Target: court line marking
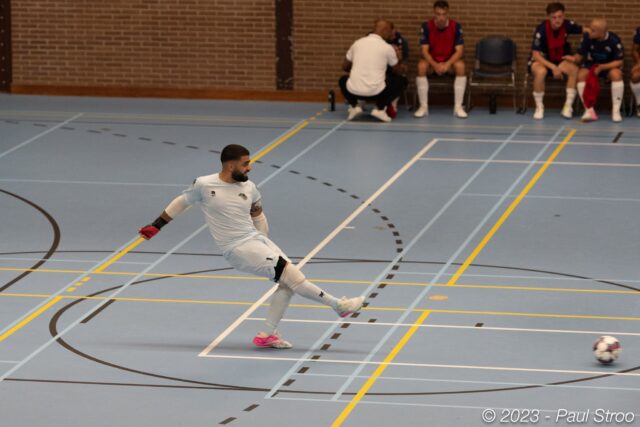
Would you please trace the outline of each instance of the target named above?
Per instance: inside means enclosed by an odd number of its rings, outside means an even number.
[[[359,402],[370,389],[386,369],[389,364],[392,363],[396,356],[411,338],[418,329],[419,325],[423,323],[430,314],[429,310],[425,310],[394,347],[385,358],[383,362],[375,363],[377,367],[373,373],[368,378],[363,386],[358,391],[341,413],[332,423],[332,427],[340,426],[350,414]],[[351,383],[353,377],[353,373],[345,383]],[[341,396],[344,391],[341,390],[335,396]],[[372,363],[368,359],[367,364]]]
[[[362,404],[389,406],[412,407],[444,408],[451,409],[463,409],[482,410],[487,409],[487,406],[481,406],[481,407],[465,405],[457,405],[435,404],[420,403],[398,402],[375,400],[363,400]],[[275,399],[284,401],[317,402],[333,403],[334,402],[326,399],[312,398],[275,397]],[[490,408],[497,412],[501,410],[505,410],[524,409],[522,408],[493,406]],[[556,409],[540,409],[541,412],[547,412],[555,415],[558,411],[557,407]],[[347,403],[347,400],[340,400],[336,403]],[[457,425],[465,425],[461,422],[458,422]],[[633,414],[637,417],[640,417],[640,414]],[[527,407],[530,407],[530,403],[527,402]],[[476,419],[474,419],[474,424],[477,424]]]
[[[640,321],[640,317],[611,316],[601,315],[590,315],[551,313],[508,312],[494,311],[462,310],[429,309],[432,313],[474,315],[506,316],[525,317],[559,318],[578,319],[608,320],[623,321]],[[61,295],[61,299],[81,299],[101,301],[107,299],[114,299],[118,301],[157,303],[195,304],[210,305],[226,305],[247,306],[255,304],[251,301],[233,301],[211,300],[175,299],[149,298],[141,298],[125,297],[117,298],[102,296]],[[399,312],[422,313],[424,309],[409,308],[403,307],[373,307],[369,306],[362,309],[362,311],[380,312]],[[295,308],[310,309],[333,310],[325,305],[303,304],[291,304],[290,307]],[[44,294],[0,294],[0,296],[21,298],[46,298],[50,295]],[[401,325],[404,323],[396,322],[391,325]],[[268,304],[263,304],[262,307],[268,307]],[[336,322],[337,326],[344,322]]]
[[[115,255],[109,254],[104,261],[90,270],[84,272],[78,277],[57,292],[51,297],[57,297],[78,281],[85,281],[84,279],[89,278],[93,270],[103,273],[105,268],[120,258],[144,240],[142,237],[136,237],[128,242],[115,252]],[[58,338],[65,334],[93,312],[100,309],[104,305],[108,303],[108,300],[99,302],[91,311],[81,318],[59,333],[54,338],[47,341],[32,353],[23,359],[11,369],[0,376],[0,382],[17,370],[42,351]],[[132,278],[120,288],[110,295],[112,296],[117,295],[126,289],[130,285],[171,255],[175,251],[181,247],[206,228],[206,223],[155,261],[147,266],[143,271]],[[48,301],[44,301],[26,314],[12,323],[0,332],[3,337],[6,333],[10,332],[7,337],[14,333],[38,316],[32,316],[33,313],[41,314],[46,310],[40,310],[44,305],[49,309]],[[259,151],[255,160],[260,157],[262,152],[269,149],[273,144],[280,144],[282,137],[272,141]],[[285,135],[288,138],[295,134],[288,131]]]
[[[476,365],[444,364],[438,364],[407,362],[393,362],[390,357],[391,353],[382,361],[376,361],[318,358],[320,359],[288,357],[264,356],[253,356],[210,354],[203,356],[208,358],[219,359],[276,362],[296,362],[309,363],[358,365],[362,364],[367,365],[375,365],[379,367],[374,373],[378,379],[380,372],[390,366],[399,367],[422,368],[452,369],[469,370],[515,372],[542,373],[576,375],[605,375],[625,377],[640,377],[640,373],[634,372],[621,372],[602,370],[598,371],[590,370],[572,370],[537,368],[494,366]],[[356,395],[350,404],[359,396],[363,397],[366,393],[362,392],[369,383],[368,381]],[[339,416],[332,426],[335,426],[337,421],[342,422],[347,418]],[[423,321],[428,315],[428,309],[423,312]],[[410,331],[412,336],[419,325],[412,325],[416,327]],[[371,387],[368,385],[367,390]]]
[[[47,302],[43,305],[37,310],[26,317],[9,329],[4,332],[0,335],[0,342],[2,342],[12,335],[18,330],[30,322],[51,307],[61,300],[61,296],[56,296]]]
[[[98,185],[111,185],[134,186],[146,186],[169,187],[177,187],[184,188],[186,184],[173,184],[169,183],[165,184],[161,183],[147,183],[125,182],[97,181],[84,181],[62,180],[27,179],[19,178],[0,178],[0,182],[8,182],[31,183],[61,184],[75,184]]]
[[[440,138],[444,142],[478,143],[493,144],[502,142],[501,140],[495,139],[486,139],[480,138],[476,139],[472,138],[445,138]],[[572,141],[571,146],[584,146],[607,147],[611,148],[611,142],[609,141],[604,143],[596,142],[576,141]],[[546,145],[547,141],[533,140],[527,140],[519,139],[513,141],[513,144],[536,145]],[[640,148],[640,144],[634,143],[618,143],[617,147],[625,147]],[[550,145],[558,145],[562,142],[555,142]]]
[[[519,291],[554,292],[608,294],[635,295],[640,297],[640,291],[605,289],[570,288],[521,285],[500,285],[463,283],[455,286],[460,288],[504,290]],[[184,274],[174,273],[144,273],[142,277],[180,278],[191,279],[208,279],[263,282],[269,279],[249,276]],[[521,276],[479,275],[467,274],[468,277],[504,278],[511,279],[515,278],[535,280],[550,280],[583,281],[595,282],[604,280],[634,283],[640,282],[640,280],[620,279],[592,279]],[[83,270],[40,269],[5,267],[0,267],[0,271],[43,273],[74,274],[83,273]],[[327,284],[340,284],[365,285],[378,284],[374,281],[309,278],[313,282]],[[436,287],[446,287],[451,286],[445,283],[406,282],[398,281],[385,281],[384,283],[390,286],[423,287],[431,286]],[[138,276],[140,272],[112,271],[108,272],[104,271],[93,275],[114,276]],[[404,275],[419,275],[436,276],[438,273],[429,273],[411,272]],[[8,293],[0,293],[0,297],[13,295]],[[147,266],[151,263],[135,263]],[[441,275],[451,277],[452,273]]]
[[[72,117],[44,131],[9,149],[0,154],[0,159],[13,152],[42,137],[75,120],[83,115],[83,113],[78,113]]]
[[[487,165],[483,165],[470,176],[467,180],[414,237],[394,259],[390,261],[378,276],[365,291],[364,294],[369,293],[390,271],[393,265],[395,265],[439,219],[457,199],[462,192],[480,175]],[[271,398],[291,374],[299,368],[300,364],[294,364],[284,376],[274,385],[265,398]],[[330,334],[338,327],[335,325],[326,330],[324,334],[320,336],[305,354],[305,357],[309,357],[315,349],[319,348],[320,344],[327,339]],[[522,129],[522,126],[518,126],[503,143],[502,145],[495,150],[493,157],[497,156],[504,146]],[[426,295],[431,286],[427,286],[427,290],[422,292]],[[409,315],[406,313],[401,317],[401,321]],[[389,339],[390,331],[383,340]],[[443,272],[449,266],[445,265],[442,269]],[[368,357],[372,358],[372,352]],[[433,282],[437,281],[434,278]]]
[[[0,262],[5,261],[27,261],[31,262],[36,261],[42,261],[44,260],[48,262],[59,263],[84,263],[95,264],[99,260],[92,259],[88,260],[70,259],[66,259],[50,258],[46,259],[40,258],[14,257],[8,257],[0,256]],[[119,261],[118,264],[135,265],[147,265],[150,263],[148,262]],[[38,269],[33,269],[32,269],[34,273]]]
[[[492,208],[474,229],[442,268],[439,273],[444,273],[452,263],[454,259],[458,257],[476,235],[502,204],[506,198],[526,175],[534,164],[529,164]],[[488,234],[489,238],[485,237],[447,283],[453,285],[479,253],[493,235],[520,202],[521,198],[516,198],[507,210],[501,217]],[[367,381],[333,423],[331,427],[339,427],[356,407],[358,403],[375,382],[375,378],[371,381]],[[522,192],[526,193],[535,183],[553,160],[575,133],[577,129],[572,129],[563,141],[564,145],[559,145],[549,158],[548,164],[542,166]],[[413,335],[411,328],[403,336],[390,353],[392,361],[409,340],[404,340],[407,335]],[[385,335],[368,355],[367,360],[374,355],[391,336],[395,330],[395,326]],[[533,161],[538,160],[556,138],[565,128],[561,127],[538,153]],[[415,308],[432,288],[427,286],[409,308]],[[349,378],[331,399],[337,399],[354,380]],[[513,133],[511,138],[507,139],[486,161],[493,160],[510,139],[515,138]],[[414,324],[418,326],[425,320],[427,316],[420,316]],[[352,375],[358,375],[365,366],[361,364]],[[386,365],[382,365],[373,373],[384,372]],[[440,275],[436,275],[432,282],[439,281]],[[484,162],[480,169],[487,167],[488,163]],[[407,316],[403,315],[400,322]]]
[[[529,199],[552,199],[569,200],[592,201],[601,201],[624,202],[640,202],[640,199],[634,198],[617,198],[597,197],[575,196],[571,196],[531,195],[527,195],[526,198]],[[501,195],[496,194],[476,193],[465,193],[464,196],[475,197],[500,197]],[[507,197],[512,198],[517,197],[514,195],[510,195]]]
[[[297,267],[301,268],[341,232],[347,226],[358,216],[365,210],[388,188],[408,170],[418,159],[432,148],[437,143],[438,139],[433,139],[421,149],[365,201],[337,226],[300,261],[298,262]],[[200,352],[199,357],[203,357],[212,351],[248,317],[274,293],[278,285],[276,284],[260,298],[247,310],[241,315],[206,347]]]
[[[499,229],[518,206],[526,195],[538,181],[576,133],[576,129],[571,129],[560,144],[556,148],[525,186],[496,222],[493,226],[463,263],[449,281],[448,284],[453,286],[488,243]],[[501,204],[519,183],[535,164],[531,163],[529,165],[500,199],[497,204]],[[536,161],[542,156],[549,146],[545,146],[532,161]],[[484,221],[480,224],[484,225]]]
[[[516,136],[523,126],[518,126],[493,152],[486,160],[467,180],[455,193],[422,230],[418,233],[415,236],[397,257],[396,261],[405,256],[412,249],[415,244],[435,222],[439,217],[445,213],[448,209],[458,198],[475,180],[489,165],[488,161],[497,157],[500,153]],[[406,311],[400,317],[398,322],[403,322],[409,315],[411,311],[415,309],[431,290],[433,288],[431,285],[438,282],[442,274],[447,271],[466,246],[471,238],[470,235],[458,248],[439,269],[439,274],[434,277],[430,282],[413,301]],[[368,354],[365,360],[371,360],[374,356],[392,336],[396,331],[398,327],[392,327],[378,342]],[[352,377],[345,382],[337,391],[331,399],[337,400],[353,381],[353,376],[359,375],[366,365],[361,365],[352,373]],[[353,405],[350,404],[337,418],[342,420],[335,425],[340,425],[357,404],[357,400],[361,399],[362,396],[358,393],[354,398]],[[558,135],[561,130],[557,130],[552,140]],[[490,211],[485,218],[493,213]],[[396,350],[396,345],[392,351]],[[372,382],[369,386],[373,386]]]
[[[42,302],[35,307],[24,314],[0,331],[0,335],[4,335],[10,329],[12,334],[18,331],[20,328],[25,326],[28,322],[24,322],[25,318],[32,320],[36,318],[32,316],[35,313],[41,314],[45,311],[40,310],[44,306],[52,307],[48,305],[52,300],[64,293],[69,286],[71,286],[78,281],[87,277],[96,269],[106,262],[116,253],[116,254],[131,244],[131,240],[126,243],[120,248],[113,253],[108,254],[105,258],[90,269],[86,271],[80,271],[80,275],[72,280],[66,285],[53,294],[48,296],[46,300]],[[21,325],[19,329],[15,329],[16,325]]]
[[[586,162],[577,162],[565,161],[563,162],[553,162],[554,166],[575,166],[598,167],[621,167],[636,168],[640,167],[640,164],[632,163],[608,163]],[[464,158],[431,157],[420,158],[421,161],[452,162],[457,163],[479,163],[484,162],[484,159]],[[532,162],[526,160],[505,160],[500,159],[491,161],[492,164],[528,164]],[[534,164],[544,164],[544,161],[535,161]]]
[[[460,325],[434,324],[422,324],[418,326],[424,328],[447,329],[454,329],[480,331],[517,332],[570,334],[627,336],[636,337],[640,337],[640,333],[631,332],[609,331],[576,330],[564,329],[530,328],[496,327],[484,326],[480,327]],[[414,323],[377,322],[373,323],[367,322],[360,322],[354,321],[349,324],[353,326],[365,326],[369,327],[378,326],[388,326],[411,327]],[[321,320],[297,319],[289,318],[282,321],[288,323],[324,324],[343,323],[339,321]],[[264,321],[266,318],[253,318],[251,317],[246,320],[253,321]]]
[[[444,379],[436,378],[397,377],[390,376],[381,376],[379,380],[411,382],[451,383],[500,386],[514,386],[554,388],[587,389],[609,391],[613,390],[620,391],[631,391],[640,392],[640,388],[624,387],[610,387],[604,386],[582,385],[560,384],[529,383],[497,381],[469,380]],[[295,373],[294,376],[307,377],[311,377],[342,378],[348,376],[343,374],[325,374],[306,372],[304,373]],[[358,379],[368,378],[366,376],[357,376]],[[327,399],[326,401],[332,401]]]

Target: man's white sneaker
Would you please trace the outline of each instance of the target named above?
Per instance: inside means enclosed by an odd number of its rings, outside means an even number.
[[[584,113],[581,119],[584,122],[590,122],[598,120],[598,116],[593,108],[587,108]]]
[[[381,121],[386,122],[391,122],[392,119],[387,114],[385,110],[381,110],[377,108],[375,108],[371,111],[370,115],[374,117]]]
[[[563,117],[567,119],[571,119],[573,114],[573,110],[571,106],[569,105],[564,105],[561,111],[562,118]]]
[[[421,118],[427,115],[428,115],[428,106],[426,105],[420,105],[420,107],[415,111],[414,116],[414,117],[419,118]]]
[[[540,107],[536,107],[533,117],[536,120],[542,120],[544,117],[544,108]]]
[[[621,110],[615,109],[613,110],[612,111],[612,121],[618,123],[618,122],[622,122],[622,117],[620,111]]]
[[[364,111],[360,105],[356,105],[355,107],[349,106],[348,111],[348,115],[347,120],[350,121],[354,119]]]
[[[466,112],[462,106],[458,106],[454,108],[454,115],[459,118],[463,118],[462,119],[469,117],[468,116]]]
[[[337,312],[340,317],[346,317],[354,313],[359,311],[362,307],[365,297],[361,296],[347,299],[346,297],[342,297],[337,303],[335,311]]]

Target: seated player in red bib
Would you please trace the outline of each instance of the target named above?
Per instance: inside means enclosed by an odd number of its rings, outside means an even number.
[[[566,100],[561,112],[562,116],[568,119],[572,118],[573,110],[572,106],[575,99],[578,68],[573,62],[573,58],[570,54],[571,47],[568,41],[569,34],[583,34],[582,26],[565,19],[565,8],[563,4],[558,2],[548,3],[546,10],[548,18],[536,27],[533,39],[531,57],[529,63],[530,70],[533,75],[533,95],[536,107],[533,119],[544,119],[544,107],[543,100],[545,88],[545,79],[550,72],[554,79],[566,79]]]
[[[640,26],[635,31],[633,42],[633,55],[634,63],[633,67],[631,71],[631,88],[635,98],[636,104],[636,112],[638,117],[640,117]]]
[[[465,72],[465,65],[463,60],[464,46],[461,25],[448,17],[449,5],[447,1],[438,0],[434,4],[434,18],[422,24],[420,41],[421,47],[421,59],[418,64],[416,83],[418,97],[420,106],[413,116],[420,118],[428,114],[428,86],[427,74],[443,75],[447,73],[455,73],[454,88],[454,115],[460,118],[466,118],[467,114],[462,106],[467,80]]]

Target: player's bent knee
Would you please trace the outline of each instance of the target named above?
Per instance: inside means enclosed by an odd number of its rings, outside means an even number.
[[[305,275],[298,269],[298,267],[290,263],[286,263],[286,265],[280,276],[279,280],[279,284],[283,285],[294,291],[299,285],[303,283],[306,279]]]
[[[280,256],[274,269],[275,271],[275,275],[273,281],[277,283],[280,279],[283,272],[287,264],[287,261],[281,256]]]
[[[612,81],[621,81],[623,77],[622,72],[621,70],[617,69],[611,69],[609,73],[609,79]]]
[[[428,63],[424,60],[420,60],[418,63],[417,68],[417,72],[418,76],[422,77],[426,75],[428,71]]]

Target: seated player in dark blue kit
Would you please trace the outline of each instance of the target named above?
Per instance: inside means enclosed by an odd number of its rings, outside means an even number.
[[[568,41],[569,34],[583,34],[583,27],[574,22],[565,19],[565,8],[563,4],[558,2],[548,3],[546,10],[548,18],[536,27],[531,48],[531,57],[529,61],[529,65],[533,78],[533,95],[536,107],[533,119],[544,119],[544,106],[543,102],[545,87],[545,80],[549,72],[556,79],[563,79],[566,75],[566,100],[561,113],[563,117],[570,119],[573,113],[572,105],[575,99],[578,68],[573,62],[573,57],[570,57],[571,47]]]
[[[634,64],[631,71],[631,88],[635,98],[636,106],[636,112],[638,117],[640,117],[640,26],[635,31],[633,42],[633,54]]]
[[[595,74],[599,77],[608,79],[611,83],[612,111],[612,121],[617,122],[623,121],[620,112],[624,90],[623,75],[622,70],[624,55],[622,42],[616,34],[607,30],[607,20],[599,18],[592,21],[590,25],[590,34],[585,34],[575,57],[576,63],[581,63],[581,69],[579,70],[577,88],[584,105],[584,90],[590,67],[594,67]],[[585,107],[585,112],[582,117],[582,121],[593,121],[599,119],[593,107]]]
[[[399,86],[400,93],[404,92],[408,85],[408,81],[406,75],[408,68],[407,61],[409,57],[409,46],[407,41],[396,29],[394,24],[390,22],[392,29],[392,35],[388,43],[392,45],[397,53],[399,62],[398,66],[397,76],[396,76]],[[397,106],[399,98],[397,96],[387,107],[387,113],[391,118],[395,118],[397,114]],[[387,71],[387,75],[395,73],[392,68],[388,66]]]

